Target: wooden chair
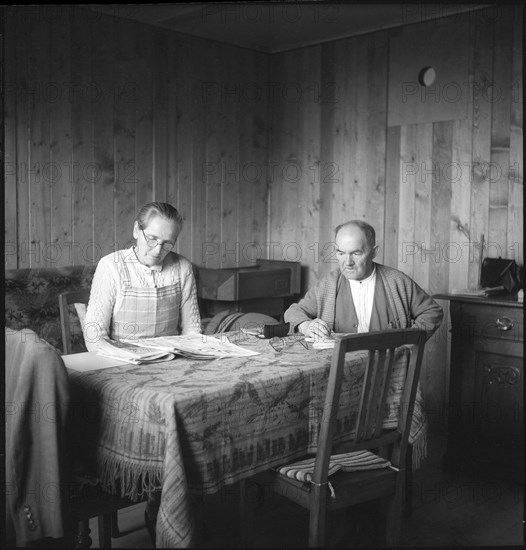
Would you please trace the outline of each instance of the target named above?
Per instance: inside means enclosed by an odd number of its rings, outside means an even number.
[[[89,300],[90,289],[84,289],[82,290],[65,292],[58,295],[61,326],[63,350],[63,354],[69,354],[73,352],[71,333],[70,305],[75,304],[82,304],[87,305]]]
[[[78,523],[78,533],[74,536],[76,548],[88,548],[91,544],[89,520],[94,517],[98,517],[99,543],[100,548],[111,548],[111,539],[120,536],[118,525],[118,510],[137,504],[129,499],[112,495],[102,490],[100,486],[87,483],[81,491],[72,498],[68,505],[68,516],[71,522]],[[70,304],[82,304],[87,305],[90,293],[89,289],[61,293],[58,298],[61,324],[63,350],[65,355],[73,352],[71,329]],[[82,485],[84,475],[80,474],[76,476],[78,482]],[[85,495],[86,488],[92,486],[91,495]],[[79,319],[81,326],[84,321]]]
[[[425,341],[425,331],[413,329],[388,331],[342,336],[336,343],[333,354],[316,454],[313,458],[310,481],[302,481],[296,478],[305,479],[305,469],[297,467],[297,463],[265,472],[252,478],[258,485],[275,492],[310,510],[309,533],[309,547],[320,547],[325,545],[326,519],[328,510],[344,508],[382,498],[385,514],[385,538],[388,546],[396,546],[399,541],[401,522],[404,509],[404,501],[406,453]],[[361,398],[353,441],[333,449],[333,438],[335,430],[346,354],[351,351],[368,350],[368,361],[364,374]],[[413,344],[402,395],[397,429],[386,431],[382,429],[389,378],[391,373],[395,349],[406,344]],[[329,469],[337,459],[333,451],[349,453],[344,456],[344,461],[356,461],[358,452],[368,451],[366,455],[367,460],[380,463],[378,469],[358,471],[338,471],[329,477]],[[250,531],[253,511],[246,504],[253,504],[253,498],[242,506],[241,528],[244,539]],[[387,460],[391,463],[386,468],[383,460]]]
[[[75,548],[90,548],[92,540],[90,536],[89,520],[97,516],[98,528],[99,548],[111,548],[111,538],[120,536],[116,520],[118,511],[138,503],[127,498],[114,495],[102,490],[99,484],[92,485],[88,484],[73,494],[66,504],[65,515],[69,524],[77,527],[74,533],[70,533],[68,538],[72,540]],[[83,476],[79,474],[77,481]]]

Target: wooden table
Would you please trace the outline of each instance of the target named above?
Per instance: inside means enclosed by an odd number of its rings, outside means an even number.
[[[180,358],[166,362],[140,365],[122,364],[107,368],[82,372],[70,369],[76,366],[91,368],[108,361],[93,353],[64,356],[65,365],[69,367],[72,391],[72,408],[77,426],[74,451],[94,468],[107,490],[136,498],[142,491],[163,490],[157,524],[157,547],[185,547],[192,543],[193,521],[189,506],[189,494],[196,492],[213,493],[223,486],[251,476],[256,473],[301,457],[315,449],[332,350],[307,350],[298,342],[280,352],[275,351],[268,342],[252,338],[238,343],[260,352],[258,356],[197,361]],[[366,354],[349,355],[342,391],[342,404],[353,404],[340,412],[337,439],[342,440],[352,431]],[[395,363],[391,385],[390,404],[384,427],[395,427],[397,415],[397,400],[405,375],[407,355],[402,352]],[[423,442],[427,425],[420,401],[416,406],[411,439]]]

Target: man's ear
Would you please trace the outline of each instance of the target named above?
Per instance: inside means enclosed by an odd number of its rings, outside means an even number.
[[[379,245],[375,245],[373,249],[373,256],[371,257],[375,258],[377,256],[379,249]]]
[[[139,226],[137,221],[134,222],[133,231],[133,238],[136,239],[138,238],[139,234]]]

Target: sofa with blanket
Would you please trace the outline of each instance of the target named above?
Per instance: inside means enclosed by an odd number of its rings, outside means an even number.
[[[81,266],[14,269],[5,269],[5,323],[7,327],[17,330],[28,328],[33,330],[38,336],[46,341],[62,353],[62,339],[58,295],[64,292],[91,288],[91,284],[96,266]],[[73,352],[79,352],[86,351],[79,320],[73,308],[70,317],[71,337]]]

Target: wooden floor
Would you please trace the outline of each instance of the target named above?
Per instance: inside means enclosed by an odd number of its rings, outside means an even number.
[[[474,476],[444,474],[440,469],[445,440],[442,436],[430,434],[428,456],[421,469],[415,472],[414,482],[413,513],[404,523],[402,541],[403,547],[506,546],[522,547],[524,542],[523,520],[524,516],[522,485],[495,479],[484,479]],[[252,547],[305,547],[307,543],[307,517],[303,510],[276,496],[259,511],[257,526],[254,531]],[[203,535],[200,548],[241,548],[237,527],[238,511],[238,494],[234,485],[205,500],[203,522],[200,530]],[[363,508],[344,512],[330,520],[330,546],[363,548],[375,546],[375,525],[368,510]],[[112,539],[113,548],[151,548],[152,544],[144,525],[144,503],[118,513],[122,537]],[[91,521],[93,548],[97,547],[98,540],[96,521]]]

